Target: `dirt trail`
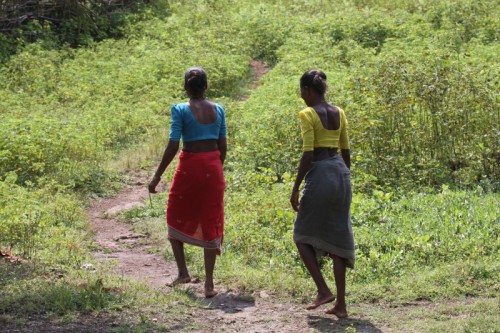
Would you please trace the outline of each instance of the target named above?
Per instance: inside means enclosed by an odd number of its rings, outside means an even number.
[[[198,281],[179,287],[187,289],[201,305],[192,311],[193,320],[203,329],[194,332],[330,332],[344,329],[352,324],[352,320],[338,320],[332,316],[324,315],[322,310],[308,312],[303,309],[303,305],[277,302],[264,291],[259,291],[252,295],[241,295],[234,291],[228,289],[216,282],[216,286],[220,293],[212,299],[204,299],[203,294],[203,282]],[[135,233],[130,225],[119,221],[116,214],[140,205],[149,197],[145,185],[147,179],[144,174],[137,174],[116,196],[97,201],[90,207],[87,214],[92,227],[95,233],[95,242],[101,247],[102,251],[96,253],[96,258],[103,261],[112,260],[117,260],[116,273],[128,278],[145,283],[151,287],[167,293],[172,290],[164,284],[173,280],[178,272],[175,263],[164,259],[161,255],[148,253],[149,246],[147,240],[148,236]],[[370,324],[356,320],[357,332],[380,332]]]
[[[116,196],[95,202],[88,210],[87,215],[95,234],[95,242],[103,249],[96,254],[96,258],[102,260],[116,260],[118,264],[116,269],[119,274],[147,284],[154,287],[161,287],[175,278],[176,270],[175,263],[166,261],[161,255],[148,253],[149,245],[141,245],[142,241],[149,236],[133,232],[131,226],[119,221],[117,217],[119,213],[141,205],[149,197],[145,184],[147,179],[145,174],[136,174],[132,179]]]

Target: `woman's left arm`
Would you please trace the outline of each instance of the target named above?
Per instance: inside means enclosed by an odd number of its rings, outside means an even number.
[[[219,132],[219,138],[217,142],[219,151],[220,151],[220,158],[222,165],[224,164],[226,156],[227,148],[227,128],[224,109],[218,104],[216,104],[216,108],[219,113],[221,120],[221,124]]]
[[[341,149],[341,155],[348,169],[350,169],[351,164],[350,161],[350,150],[348,149]]]
[[[339,140],[339,146],[341,153],[341,155],[347,168],[350,169],[351,164],[350,157],[350,146],[348,132],[348,122],[344,111],[340,109],[341,119],[341,130]]]
[[[217,144],[218,142],[218,148],[220,152],[220,158],[222,165],[224,164],[226,156],[227,148],[227,140],[224,136],[223,138],[219,138]]]
[[[313,151],[304,151],[300,160],[300,161],[298,170],[294,185],[290,199],[291,204],[294,210],[298,212],[299,208],[299,189],[302,182],[306,174],[310,168],[313,161]]]

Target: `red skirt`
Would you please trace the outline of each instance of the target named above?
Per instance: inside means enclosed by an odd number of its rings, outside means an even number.
[[[224,218],[224,195],[225,183],[219,151],[193,153],[181,151],[179,158],[179,163],[172,182],[167,203],[166,216],[168,228],[168,238],[209,249],[215,249],[220,255],[223,240]]]

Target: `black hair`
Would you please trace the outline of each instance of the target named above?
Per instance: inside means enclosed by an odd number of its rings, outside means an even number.
[[[327,85],[326,81],[327,79],[326,74],[320,70],[307,70],[302,76],[300,80],[300,88],[308,87],[313,88],[317,93],[322,94],[326,93]]]
[[[207,75],[204,69],[200,67],[192,67],[185,71],[185,81],[184,85],[186,90],[193,94],[198,95],[202,95],[204,92],[208,85]]]

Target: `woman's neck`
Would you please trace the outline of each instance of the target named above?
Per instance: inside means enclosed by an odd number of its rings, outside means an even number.
[[[204,95],[193,95],[189,94],[188,96],[191,102],[192,101],[198,101],[203,100],[205,99]]]
[[[322,103],[326,103],[324,95],[318,95],[311,98],[311,99],[308,104],[309,107],[313,107],[317,105]]]

